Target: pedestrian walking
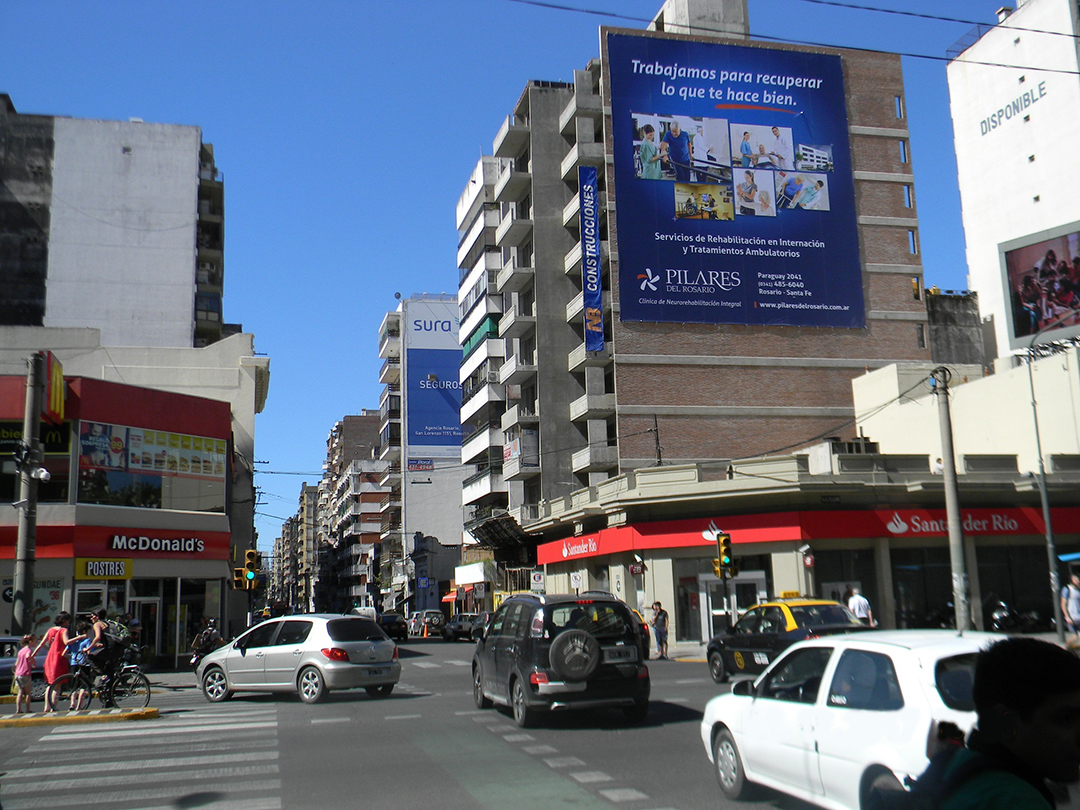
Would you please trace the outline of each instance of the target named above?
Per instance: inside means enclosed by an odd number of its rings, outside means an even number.
[[[39,650],[44,646],[48,650],[44,664],[44,673],[47,686],[44,698],[45,702],[44,713],[55,712],[57,696],[53,687],[59,678],[69,672],[68,652],[67,648],[72,639],[69,635],[68,629],[71,623],[71,614],[66,611],[61,611],[54,620],[54,624],[34,649],[32,656],[36,656]]]
[[[34,655],[32,648],[37,639],[33,634],[27,634],[22,637],[21,646],[17,654],[15,667],[13,672],[16,688],[16,714],[23,714],[22,706],[24,702],[26,714],[31,712],[32,690],[32,674]]]
[[[1073,574],[1070,579],[1070,583],[1061,590],[1061,610],[1066,629],[1075,635],[1069,646],[1080,645],[1080,575]]]
[[[668,613],[662,607],[661,603],[658,601],[652,605],[653,615],[651,622],[656,640],[657,645],[658,659],[667,659],[668,646],[667,642],[668,636]]]
[[[859,588],[852,588],[852,594],[848,601],[848,607],[863,624],[872,627],[875,625],[869,601],[861,594]]]

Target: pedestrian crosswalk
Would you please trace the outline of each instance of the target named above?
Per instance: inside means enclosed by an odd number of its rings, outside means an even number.
[[[34,810],[57,807],[120,810],[161,810],[190,807],[236,810],[281,810],[277,707],[210,706],[182,715],[167,715],[155,721],[87,726],[59,725],[1,765],[0,798],[4,810]]]

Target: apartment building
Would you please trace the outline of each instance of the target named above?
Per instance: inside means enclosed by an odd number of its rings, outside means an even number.
[[[9,95],[0,94],[0,137],[7,146],[0,157],[0,182],[12,195],[0,204],[0,258],[5,282],[0,292],[0,325],[99,328],[104,346],[203,347],[241,329],[223,323],[224,259],[224,177],[215,164],[213,145],[203,143],[200,127],[147,123],[137,118],[125,122],[18,113]]]
[[[379,327],[379,356],[384,360],[378,380],[384,385],[380,398],[379,459],[387,464],[380,482],[387,490],[381,500],[380,557],[381,609],[403,611],[439,608],[442,599],[450,590],[463,539],[461,500],[463,468],[460,462],[461,443],[458,320],[458,297],[445,294],[417,294],[401,300],[396,309],[387,313]]]
[[[320,584],[317,602],[320,610],[339,612],[358,606],[375,606],[378,596],[376,581],[379,565],[381,510],[384,499],[389,498],[389,491],[380,485],[387,463],[377,459],[380,413],[364,409],[360,414],[344,416],[328,434],[324,477],[319,486],[319,503]]]
[[[668,1],[648,31],[601,29],[602,53],[566,82],[529,81],[495,136],[491,155],[476,165],[458,205],[463,404],[466,522],[470,535],[510,559],[529,560],[531,543],[523,534],[557,502],[629,470],[671,464],[705,464],[722,472],[730,461],[808,444],[853,419],[851,380],[869,368],[929,358],[916,206],[900,59],[890,55],[749,41],[746,4]],[[655,175],[643,172],[650,144],[681,141],[686,157],[670,152]],[[785,113],[739,111],[752,95]],[[733,203],[745,182],[756,187],[752,202]],[[710,91],[734,100],[719,112]]]

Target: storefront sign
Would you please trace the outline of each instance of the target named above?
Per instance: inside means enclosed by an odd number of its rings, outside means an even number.
[[[429,458],[425,459],[414,459],[410,458],[407,463],[407,467],[408,471],[431,471],[435,470],[434,459]]]
[[[132,579],[132,559],[106,559],[76,558],[75,563],[75,580]]]
[[[115,550],[189,553],[193,552],[198,553],[205,549],[205,542],[197,537],[185,538],[165,538],[117,534],[112,537],[110,548]]]

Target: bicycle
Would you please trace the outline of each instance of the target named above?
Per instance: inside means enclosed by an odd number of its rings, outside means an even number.
[[[60,706],[67,702],[71,710],[82,710],[88,708],[94,694],[105,708],[144,708],[149,705],[151,694],[150,683],[137,663],[127,661],[111,672],[102,673],[99,669],[91,664],[80,666],[74,671],[59,677],[53,687],[57,695],[57,705]],[[71,702],[77,692],[82,692],[75,706]]]

